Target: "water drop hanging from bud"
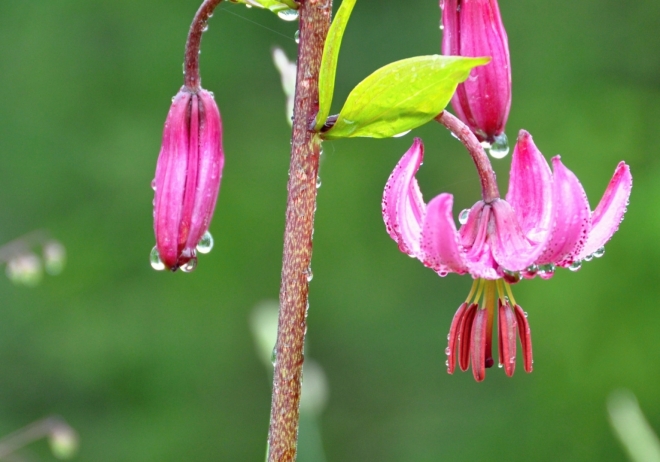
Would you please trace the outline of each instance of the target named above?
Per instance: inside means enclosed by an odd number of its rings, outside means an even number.
[[[156,246],[154,246],[150,254],[150,263],[153,269],[157,271],[161,271],[165,269],[165,264],[161,261],[160,256],[158,250]]]
[[[197,257],[193,256],[189,261],[180,267],[181,270],[186,273],[190,273],[190,272],[194,271],[197,265]]]
[[[300,41],[300,31],[298,30],[297,29],[294,35],[294,39],[296,43],[299,43]]]
[[[496,137],[494,141],[487,150],[488,150],[490,156],[496,159],[501,159],[507,156],[509,152],[509,148],[508,139],[504,132]]]
[[[279,18],[284,20],[287,21],[294,21],[298,19],[298,11],[294,9],[288,9],[278,12],[277,14]]]
[[[458,218],[460,224],[462,225],[466,224],[468,219],[470,210],[469,209],[465,209],[461,211]]]
[[[204,254],[208,254],[212,249],[214,245],[214,241],[212,236],[210,232],[206,231],[200,240],[195,249],[200,253]]]
[[[592,254],[594,258],[600,258],[604,256],[605,251],[605,247],[601,247],[598,249]]]

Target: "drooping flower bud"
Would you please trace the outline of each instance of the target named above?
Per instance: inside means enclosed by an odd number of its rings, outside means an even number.
[[[184,86],[174,98],[165,123],[162,145],[157,164],[155,179],[151,186],[155,189],[154,212],[154,226],[156,246],[152,252],[151,262],[154,269],[162,269],[191,271],[197,265],[196,249],[205,254],[210,248],[208,230],[219,190],[224,159],[222,144],[222,131],[220,114],[212,94],[204,89],[193,91]],[[200,241],[204,241],[199,248]]]
[[[467,124],[480,140],[495,145],[507,144],[503,136],[511,102],[511,81],[510,62],[507,36],[501,18],[497,0],[440,0],[443,31],[442,54],[469,57],[491,56],[491,62],[486,65],[474,68],[466,81],[458,86],[455,94],[452,99],[452,105],[458,117]]]

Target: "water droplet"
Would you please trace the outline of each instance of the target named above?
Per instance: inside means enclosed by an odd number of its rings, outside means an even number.
[[[310,265],[304,272],[305,275],[308,282],[311,282],[313,278],[313,273]]]
[[[445,363],[445,365],[448,369],[449,367],[449,360],[446,360]]]
[[[317,189],[321,187],[322,184],[320,176],[317,176],[316,187]]]
[[[246,8],[251,9],[252,7],[252,5],[248,4],[246,4]]]
[[[296,43],[299,43],[300,41],[300,31],[298,30],[297,29],[294,35],[294,39]]]
[[[151,187],[153,191],[156,191],[156,181],[154,178],[151,183]]]
[[[445,353],[448,357],[451,353],[451,350],[448,346],[445,350]]]
[[[412,130],[409,130],[402,132],[392,136],[393,138],[397,138],[402,137],[408,134]]]
[[[570,270],[574,272],[579,270],[581,267],[582,262],[578,260],[576,261],[574,261],[569,267]]]
[[[273,348],[271,355],[271,362],[274,367],[276,366],[277,360],[277,346],[276,344]]]
[[[521,280],[521,273],[518,271],[511,271],[504,269],[503,271],[504,275],[504,279],[507,283],[511,284],[515,284]]]
[[[202,32],[206,32],[208,29],[209,28],[208,24],[204,24],[202,30]],[[201,54],[201,49],[200,52]]]
[[[498,363],[498,368],[503,368],[503,364],[502,363]]]
[[[450,334],[447,334],[447,339],[449,342],[450,338]]]
[[[289,9],[278,12],[277,14],[280,19],[287,21],[294,21],[298,19],[298,11],[294,9]]]
[[[156,246],[154,246],[150,254],[150,263],[153,269],[157,271],[161,271],[165,269],[165,265],[164,264],[160,258],[158,250]]]
[[[461,211],[459,215],[458,220],[461,225],[463,225],[467,223],[470,211],[469,209],[465,209]]]
[[[504,132],[496,137],[494,141],[487,150],[491,157],[497,159],[501,159],[507,156],[509,152],[509,148],[508,139]]]
[[[588,261],[587,262],[591,261],[594,257],[594,255],[592,254],[590,254],[584,257],[584,261]]]
[[[189,273],[195,270],[195,269],[197,265],[197,257],[193,256],[189,261],[180,267],[181,268],[182,272]]]
[[[543,279],[549,279],[553,277],[555,270],[555,265],[551,264],[546,264],[548,265],[540,265],[539,268],[538,275]]]
[[[212,250],[214,243],[213,237],[209,231],[206,231],[200,240],[195,249],[200,253],[204,254],[208,254]]]
[[[605,247],[601,247],[595,251],[592,255],[596,258],[600,258],[604,256],[605,252]]]
[[[524,317],[527,318],[528,317],[528,313],[526,312],[524,312]]]

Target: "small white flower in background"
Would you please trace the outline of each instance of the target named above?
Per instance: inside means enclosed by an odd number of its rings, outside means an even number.
[[[18,255],[10,260],[7,265],[6,270],[7,277],[14,283],[18,285],[23,285],[33,287],[37,285],[42,280],[43,272],[42,263],[38,256],[32,253],[27,253]]]

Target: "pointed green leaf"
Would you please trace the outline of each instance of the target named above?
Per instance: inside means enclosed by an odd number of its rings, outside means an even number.
[[[356,0],[343,0],[343,1],[330,27],[324,47],[319,76],[319,111],[317,115],[316,130],[318,130],[322,127],[330,113],[332,100],[333,96],[338,56],[343,36],[345,30]]]
[[[470,58],[449,56],[431,55],[410,58],[395,62],[378,69],[355,87],[349,95],[334,126],[321,136],[326,140],[353,137],[387,138],[401,134],[425,124],[442,112],[450,100],[458,84],[467,79],[472,68],[489,62],[491,58]]]

